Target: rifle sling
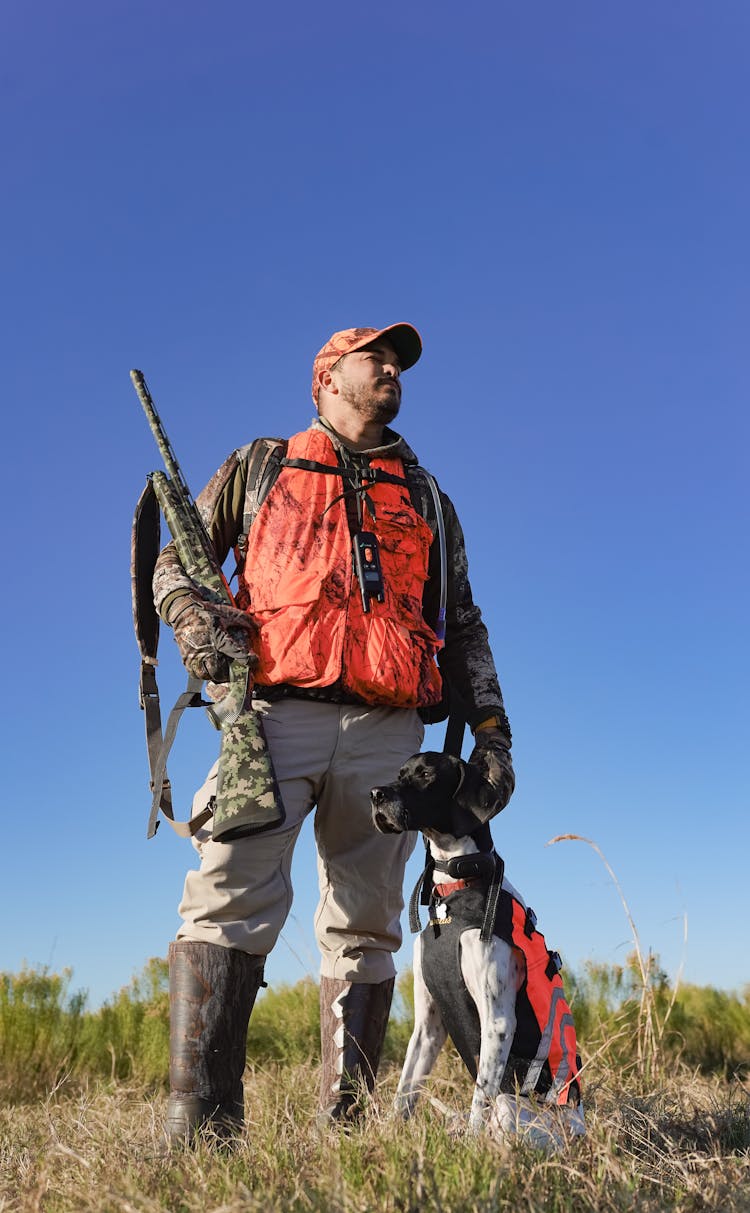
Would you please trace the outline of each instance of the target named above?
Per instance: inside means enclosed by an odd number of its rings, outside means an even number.
[[[147,831],[147,838],[153,837],[158,827],[158,815],[160,810],[180,837],[190,837],[209,819],[212,810],[208,809],[186,823],[174,820],[171,786],[166,768],[168,754],[173,743],[180,717],[186,707],[205,706],[200,694],[202,683],[196,679],[189,679],[186,690],[177,700],[168,719],[166,733],[162,738],[161,712],[156,672],[159,631],[159,618],[154,605],[151,584],[153,570],[160,547],[160,510],[153,487],[149,479],[136,506],[131,539],[131,582],[134,626],[141,657],[139,684],[139,702],[144,714],[151,789],[153,796]]]
[[[147,719],[147,739],[153,796],[146,837],[153,837],[158,827],[158,816],[160,809],[178,836],[185,838],[191,838],[212,816],[213,808],[211,803],[198,814],[185,823],[174,819],[171,798],[171,788],[166,771],[167,760],[175,738],[179,721],[184,710],[189,707],[203,707],[208,706],[201,696],[202,680],[190,675],[185,691],[177,699],[169,715],[163,740],[161,734],[160,720],[157,721],[157,730],[152,739],[148,734],[148,714]],[[157,717],[159,714],[157,689],[156,694]],[[157,683],[154,676],[154,688]]]

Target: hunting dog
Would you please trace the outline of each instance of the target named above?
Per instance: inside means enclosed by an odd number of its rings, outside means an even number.
[[[411,899],[411,929],[419,931],[418,898],[429,907],[429,923],[415,941],[413,966],[415,1023],[395,1099],[395,1110],[405,1117],[410,1116],[446,1038],[450,1035],[476,1083],[468,1122],[470,1131],[488,1130],[499,1142],[521,1133],[529,1144],[545,1149],[557,1149],[567,1137],[585,1133],[573,1020],[564,998],[557,954],[548,951],[533,913],[504,875],[503,861],[494,852],[489,826],[480,825],[470,806],[481,798],[481,774],[464,762],[445,753],[424,752],[408,759],[392,784],[372,789],[372,814],[375,827],[382,832],[421,831],[429,845],[427,868]]]

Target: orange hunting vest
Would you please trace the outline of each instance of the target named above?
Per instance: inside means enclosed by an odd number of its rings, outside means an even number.
[[[516,996],[516,1027],[502,1090],[513,1091],[517,1080],[523,1095],[536,1091],[549,1102],[576,1104],[580,1098],[579,1065],[575,1027],[559,973],[559,958],[548,950],[543,935],[536,930],[534,914],[506,889],[502,890],[492,933],[509,943],[520,955],[524,977]],[[476,1079],[481,1044],[479,1015],[473,998],[469,995],[461,965],[461,937],[465,931],[482,928],[486,907],[486,889],[460,888],[437,900],[446,908],[443,917],[438,917],[432,901],[430,922],[421,934],[421,963],[423,977],[452,1039],[472,1076]]]
[[[251,526],[238,600],[246,604],[258,626],[256,683],[260,685],[290,684],[311,689],[337,684],[371,704],[404,707],[427,706],[441,701],[441,678],[434,658],[441,643],[422,616],[422,596],[433,532],[413,507],[407,485],[376,483],[366,488],[375,516],[363,500],[363,530],[374,532],[378,539],[385,597],[383,604],[371,599],[369,614],[364,612],[352,555],[352,542],[345,502],[340,496],[346,486],[340,476],[284,465]],[[335,449],[328,435],[313,428],[290,438],[286,458],[308,460],[338,468]],[[403,478],[403,462],[397,458],[371,460],[371,466]]]
[[[527,931],[527,909],[513,897],[512,902],[512,943],[523,954],[527,976],[517,1002],[517,1010],[521,1015],[520,996],[525,994],[541,1034],[541,1038],[536,1056],[531,1062],[525,1085],[527,1090],[533,1090],[544,1062],[548,1062],[552,1080],[552,1088],[548,1097],[561,1105],[571,1101],[571,1083],[577,1083],[578,1073],[577,1041],[573,1018],[565,998],[562,980],[555,968],[551,953],[547,949],[544,936],[535,930]]]

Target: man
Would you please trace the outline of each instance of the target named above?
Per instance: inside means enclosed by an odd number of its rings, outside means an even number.
[[[238,612],[216,612],[187,577],[170,544],[159,557],[154,582],[156,607],[171,626],[188,671],[217,685],[227,678],[229,657],[247,651],[254,668],[254,709],[261,714],[285,815],[271,830],[226,842],[211,839],[209,829],[197,832],[200,870],[188,872],[180,909],[183,922],[170,950],[171,1076],[168,1135],[188,1140],[202,1123],[228,1134],[242,1126],[246,1029],[267,956],[278,938],[291,905],[290,869],[294,845],[305,816],[314,809],[320,898],[314,926],[321,957],[321,1118],[333,1121],[356,1114],[361,1087],[373,1088],[395,983],[393,954],[401,944],[402,876],[415,836],[378,834],[371,823],[370,788],[389,781],[423,742],[423,719],[443,719],[446,684],[462,704],[477,740],[473,756],[492,787],[485,818],[505,806],[514,787],[508,724],[484,625],[471,597],[462,532],[450,500],[439,494],[447,544],[445,642],[439,636],[441,575],[436,510],[432,528],[414,505],[415,485],[429,483],[407,443],[388,427],[401,408],[401,373],[418,361],[422,347],[418,331],[405,323],[381,329],[357,328],[335,333],[314,358],[312,391],[318,414],[309,429],[291,437],[276,479],[259,505],[258,483],[248,474],[251,446],[232,453],[197,500],[221,562],[233,547],[239,552]],[[216,789],[217,765],[194,800],[193,813],[201,812]]]

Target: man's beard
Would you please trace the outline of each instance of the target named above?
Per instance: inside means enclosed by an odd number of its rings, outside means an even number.
[[[361,385],[356,387],[346,384],[344,388],[344,398],[359,416],[368,421],[385,425],[395,419],[400,409],[400,385],[395,381],[385,379],[377,382],[374,387]],[[379,390],[386,383],[393,383],[393,389],[386,394],[381,394]]]

